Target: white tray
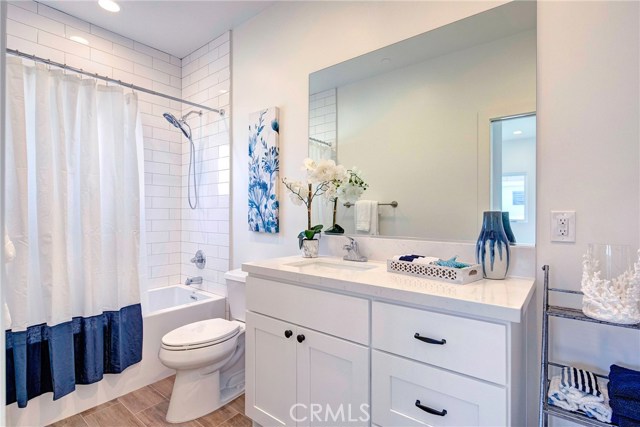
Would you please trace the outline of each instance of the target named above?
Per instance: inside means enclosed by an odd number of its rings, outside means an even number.
[[[467,284],[479,280],[483,278],[482,267],[478,264],[474,264],[464,268],[454,268],[428,264],[421,264],[391,259],[387,261],[387,271],[390,272],[410,275],[418,277],[434,279],[457,284]]]

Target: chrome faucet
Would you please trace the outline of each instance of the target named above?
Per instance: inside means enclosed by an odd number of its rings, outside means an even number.
[[[190,286],[188,285],[197,284],[202,284],[203,280],[204,279],[200,276],[196,276],[198,277],[192,277],[190,278],[188,277],[185,282],[185,285]]]
[[[366,262],[367,258],[359,253],[359,247],[357,241],[349,236],[345,236],[350,242],[342,247],[348,252],[343,258],[344,260],[360,262]]]

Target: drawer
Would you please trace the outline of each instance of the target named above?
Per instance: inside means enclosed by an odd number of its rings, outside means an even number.
[[[330,292],[316,290],[294,285],[248,276],[246,284],[246,290],[247,310],[273,317],[362,344],[369,345],[369,301],[364,299]]]
[[[372,346],[375,348],[472,376],[500,384],[506,384],[507,366],[507,351],[506,326],[497,324],[378,302],[374,302],[372,320]],[[422,341],[416,338],[415,333],[424,338],[429,338],[437,342],[446,341],[443,345]]]
[[[374,350],[372,354],[372,423],[382,426],[430,426],[434,427],[445,426],[507,426],[507,394],[505,388],[469,378],[416,362]],[[442,415],[431,414],[416,406],[416,401],[428,408],[447,413]]]

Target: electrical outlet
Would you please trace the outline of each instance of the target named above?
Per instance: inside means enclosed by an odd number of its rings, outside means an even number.
[[[562,242],[575,242],[576,230],[575,211],[551,211],[551,241]]]

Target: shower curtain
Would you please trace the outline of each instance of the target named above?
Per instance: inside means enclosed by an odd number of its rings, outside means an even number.
[[[5,238],[15,249],[14,259],[6,264],[7,290],[3,310],[10,327],[6,334],[7,404],[17,402],[19,407],[25,407],[29,399],[51,391],[55,400],[73,391],[76,384],[88,384],[101,380],[104,373],[119,373],[142,359],[142,323],[139,286],[140,239],[143,205],[141,171],[142,135],[137,96],[118,87],[110,87],[41,66],[24,66],[19,58],[7,58],[7,108],[5,192],[6,208]]]

